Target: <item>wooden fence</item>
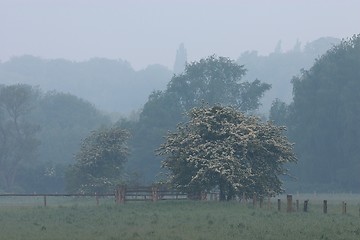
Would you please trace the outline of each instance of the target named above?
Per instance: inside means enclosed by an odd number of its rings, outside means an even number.
[[[187,194],[174,190],[164,188],[152,187],[132,187],[120,186],[116,188],[115,193],[84,193],[86,194],[78,193],[71,193],[67,194],[63,193],[44,193],[22,194],[12,193],[0,194],[0,197],[43,197],[43,206],[48,206],[48,197],[91,197],[95,198],[97,206],[99,204],[100,198],[107,197],[114,197],[114,201],[119,204],[124,203],[128,201],[151,201],[155,202],[161,200],[184,200],[188,199]]]
[[[300,203],[301,202],[297,199],[296,201],[293,201],[293,196],[291,195],[287,195],[286,198],[286,212],[290,213],[293,212],[309,212],[310,200],[308,199],[304,200]],[[342,201],[338,204],[333,204],[332,206],[333,210],[335,208],[336,212],[340,213],[340,209],[336,210],[338,205],[342,206],[341,207],[341,213],[344,215],[348,214],[348,205],[346,201]],[[325,199],[320,202],[314,204],[313,207],[321,205],[322,206],[321,211],[324,215],[328,213],[328,200]],[[279,197],[277,200],[277,210],[281,212],[282,201]],[[360,204],[357,204],[357,206],[352,205],[353,211],[355,207],[358,209],[358,214],[360,217]],[[339,201],[335,201],[333,202],[337,202]]]
[[[185,200],[192,199],[216,201],[219,201],[219,192],[212,192],[195,197],[193,196],[189,196],[185,193],[163,187],[150,186],[140,187],[133,187],[119,186],[114,193],[105,193],[99,194],[95,193],[91,194],[85,194],[77,193],[73,194],[55,193],[48,193],[40,194],[36,193],[32,194],[20,194],[12,193],[0,194],[0,198],[3,197],[41,197],[43,200],[43,206],[48,206],[48,197],[88,197],[96,199],[96,204],[99,205],[100,198],[113,198],[115,203],[120,204],[130,201],[150,201],[154,202],[162,200]],[[282,211],[282,206],[285,204],[284,208],[287,213],[304,211],[305,212],[309,212],[309,199],[304,200],[301,202],[297,198],[295,202],[292,195],[286,195],[285,203],[283,203],[281,198],[273,198],[254,195],[248,199],[244,194],[242,198],[238,198],[237,201],[250,205],[254,208],[259,208],[274,209],[273,203],[277,207],[277,211]],[[348,206],[347,201],[341,201],[341,214],[347,214]],[[327,215],[328,211],[328,200],[324,200],[321,202],[322,206],[322,212]],[[359,216],[360,214],[360,205],[358,204]]]

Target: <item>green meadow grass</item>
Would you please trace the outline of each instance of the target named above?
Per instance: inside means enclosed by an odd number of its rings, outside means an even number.
[[[88,204],[61,205],[44,207],[40,206],[0,206],[0,239],[67,239],[76,240],[103,239],[112,240],[119,239],[124,240],[128,239],[201,240],[218,239],[222,240],[233,239],[272,239],[276,240],[301,239],[333,239],[360,240],[360,218],[358,205],[348,205],[348,215],[341,215],[341,204],[329,204],[329,214],[323,214],[321,204],[310,202],[308,213],[298,212],[289,213],[277,211],[274,201],[271,209],[259,208],[254,209],[251,205],[237,202],[181,201],[131,202],[121,205],[117,205],[112,202],[102,201],[99,206]]]

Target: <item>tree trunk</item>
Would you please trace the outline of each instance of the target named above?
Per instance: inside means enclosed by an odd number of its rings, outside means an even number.
[[[235,192],[231,185],[225,181],[221,180],[220,179],[219,187],[220,193],[219,200],[222,201],[228,201],[233,200],[235,196]]]
[[[235,193],[232,187],[230,186],[228,186],[228,188],[227,201],[233,200],[235,196]]]
[[[219,200],[221,201],[225,201],[227,199],[226,196],[226,183],[222,181],[220,181],[219,186],[219,192],[220,190],[219,196]]]

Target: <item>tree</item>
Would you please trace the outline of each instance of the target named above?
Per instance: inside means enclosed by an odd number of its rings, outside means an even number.
[[[24,162],[29,161],[35,158],[35,153],[39,142],[36,135],[39,130],[38,126],[28,121],[28,116],[33,109],[35,100],[38,96],[38,90],[28,85],[22,84],[16,84],[18,85],[0,86],[0,171],[1,183],[6,191],[11,191],[13,188],[18,169]]]
[[[276,45],[274,51],[275,54],[281,54],[282,52],[282,42],[283,41],[279,40]]]
[[[230,105],[235,107],[242,111],[248,111],[257,109],[260,105],[259,101],[266,90],[270,89],[270,84],[262,83],[258,80],[251,82],[241,81],[246,72],[244,66],[237,64],[229,58],[212,56],[187,65],[183,74],[175,75],[171,80],[166,91],[168,95],[172,94],[176,97],[178,102],[182,105],[182,110],[189,110],[194,107],[200,105],[204,101],[211,105],[218,104]]]
[[[293,152],[293,146],[283,134],[284,127],[275,126],[270,122],[262,123],[258,117],[247,116],[233,108],[220,106],[206,107],[202,106],[192,109],[189,113],[190,120],[186,123],[178,126],[176,132],[169,133],[164,144],[158,150],[158,154],[164,157],[162,167],[170,171],[170,182],[178,188],[191,194],[198,194],[218,187],[220,192],[220,200],[230,200],[236,195],[248,194],[273,195],[282,191],[279,175],[286,174],[285,163],[296,162],[296,158]]]
[[[360,168],[359,156],[360,152],[360,127],[359,123],[360,109],[360,33],[336,45],[319,58],[309,70],[303,71],[300,76],[293,78],[293,98],[291,118],[289,125],[290,133],[296,143],[296,150],[301,160],[301,164],[295,169],[301,181],[308,184],[328,185],[332,188],[337,187],[342,190],[346,189],[350,190],[354,189],[358,190],[360,182],[358,175]]]
[[[246,75],[244,76],[243,81],[249,81],[258,78],[271,85],[271,89],[265,93],[261,100],[261,106],[259,107],[259,111],[268,115],[272,103],[276,98],[288,104],[292,101],[292,87],[291,80],[293,76],[299,75],[299,69],[308,69],[313,65],[316,58],[318,58],[334,45],[339,43],[341,39],[331,38],[321,38],[305,44],[304,48],[300,48],[300,42],[297,41],[293,49],[286,51],[280,51],[275,50],[271,53],[267,55],[260,55],[255,51],[249,51],[243,52],[237,60],[237,64],[244,64],[248,70]],[[278,50],[282,47],[278,43]]]
[[[75,156],[76,163],[70,167],[67,176],[67,185],[69,191],[100,193],[113,190],[114,186],[122,182],[123,168],[128,156],[128,152],[127,141],[129,136],[128,132],[122,129],[114,127],[115,128],[102,129],[92,132],[82,143],[80,151]]]
[[[127,166],[130,171],[142,176],[143,184],[148,184],[154,179],[154,175],[158,173],[160,169],[160,158],[155,156],[154,151],[162,142],[163,138],[167,131],[175,129],[182,116],[178,102],[174,99],[160,91],[156,91],[151,94],[140,115],[140,120],[131,124],[123,120],[118,122],[118,126],[128,129],[131,133],[132,137],[129,142],[132,150]]]
[[[291,106],[290,106],[278,99],[276,99],[272,104],[270,111],[269,118],[272,121],[276,124],[280,126],[286,126],[289,120],[291,112]]]
[[[102,126],[109,126],[111,123],[110,118],[101,113],[94,105],[87,101],[73,95],[53,91],[43,94],[43,95],[38,102],[38,108],[32,113],[32,118],[41,125],[41,131],[39,132],[39,136],[43,143],[39,147],[39,160],[44,163],[45,162],[50,161],[56,164],[61,163],[67,165],[72,162],[74,154],[79,150],[81,140],[85,138],[90,132]]]
[[[185,48],[183,43],[181,43],[177,51],[174,64],[173,71],[176,74],[181,74],[184,70],[186,65],[187,59],[187,52]]]
[[[19,176],[16,180],[16,185],[21,187],[25,192],[40,192],[44,193],[61,192],[65,191],[65,172],[69,164],[73,163],[73,157],[79,151],[81,140],[88,136],[90,132],[102,126],[109,126],[111,123],[110,118],[101,113],[94,105],[87,101],[73,95],[51,91],[52,92],[43,93],[36,103],[36,107],[28,117],[29,120],[38,124],[41,128],[37,135],[38,138],[41,142],[37,149],[37,161],[30,165],[22,166],[19,170]]]
[[[128,61],[117,59],[112,60],[101,58],[94,58],[84,61],[77,62],[63,59],[44,59],[28,55],[11,58],[10,60],[0,63],[0,83],[11,84],[22,82],[35,86],[39,86],[43,91],[50,91],[55,90],[59,92],[69,93],[91,102],[96,103],[97,107],[108,112],[119,112],[122,114],[127,114],[135,109],[141,108],[150,93],[155,89],[164,89],[167,83],[173,74],[173,70],[158,64],[150,65],[143,69],[135,71]]]
[[[166,90],[162,91],[158,91],[151,94],[140,115],[140,118],[132,132],[134,149],[138,149],[132,155],[129,161],[129,169],[141,172],[148,182],[153,181],[155,176],[160,170],[160,158],[154,154],[154,149],[156,149],[162,141],[162,137],[170,130],[175,130],[178,123],[187,119],[184,113],[188,111],[192,108],[201,105],[204,101],[212,105],[216,104],[231,105],[243,111],[254,111],[259,105],[259,100],[265,91],[270,88],[270,85],[262,83],[258,80],[252,82],[242,81],[242,78],[246,72],[243,66],[237,64],[228,58],[213,55],[196,62],[186,65],[185,70],[182,74],[173,76]]]

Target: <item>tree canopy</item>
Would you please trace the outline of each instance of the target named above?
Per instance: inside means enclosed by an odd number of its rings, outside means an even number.
[[[168,134],[165,141],[158,150],[158,154],[164,157],[162,166],[170,172],[170,182],[180,189],[192,194],[197,194],[219,187],[221,200],[230,199],[236,195],[249,194],[269,194],[273,195],[282,191],[279,175],[286,174],[285,163],[297,161],[293,151],[293,146],[283,134],[284,128],[276,126],[269,122],[263,123],[258,117],[248,116],[233,108],[218,106],[200,106],[192,109],[189,113],[189,121],[178,126],[176,131]]]
[[[72,160],[75,153],[79,150],[81,140],[87,136],[93,130],[110,124],[110,119],[105,116],[90,103],[73,95],[53,91],[45,93],[38,88],[25,84],[17,84],[13,85],[0,85],[0,191],[35,192],[45,192],[63,191],[65,168]]]
[[[239,65],[230,59],[225,57],[218,57],[214,55],[203,59],[187,64],[183,73],[173,76],[165,91],[158,91],[151,94],[141,113],[138,121],[132,132],[134,149],[141,149],[141,151],[134,151],[129,162],[129,168],[139,172],[146,177],[146,180],[150,181],[154,180],[154,176],[160,171],[160,158],[154,155],[154,151],[162,141],[162,138],[168,130],[175,130],[178,123],[187,119],[185,113],[194,107],[199,106],[204,102],[214,105],[215,104],[230,105],[240,110],[249,112],[255,110],[259,105],[259,101],[265,91],[271,86],[263,83],[258,80],[251,82],[243,81],[242,78],[246,72],[244,66]]]
[[[111,123],[110,119],[97,109],[94,105],[87,101],[70,94],[68,94],[57,92],[47,92],[39,99],[36,110],[31,118],[41,126],[41,130],[38,136],[42,139],[42,143],[39,148],[39,160],[43,162],[51,161],[54,163],[59,163],[68,164],[72,162],[73,156],[79,149],[81,140],[85,138],[90,132],[102,126],[107,126]]]
[[[257,78],[261,79],[272,86],[270,90],[266,92],[261,100],[262,105],[259,108],[259,112],[268,114],[272,102],[276,99],[278,99],[288,104],[292,101],[292,87],[291,80],[293,76],[298,75],[300,69],[309,69],[314,63],[315,59],[322,55],[334,45],[340,43],[340,39],[329,37],[323,37],[307,43],[302,47],[300,42],[297,40],[293,48],[285,51],[281,51],[281,42],[278,43],[273,52],[266,55],[261,55],[256,51],[249,51],[243,52],[237,60],[237,63],[245,65],[248,71],[244,77],[243,81],[249,81]]]
[[[259,101],[266,90],[270,89],[270,84],[262,83],[257,79],[252,82],[244,82],[242,79],[246,72],[246,70],[243,65],[239,65],[229,58],[212,55],[197,62],[193,62],[187,65],[183,73],[173,77],[168,85],[167,92],[173,94],[177,97],[177,101],[181,104],[184,110],[188,110],[196,106],[199,106],[203,100],[211,105],[218,104],[230,105],[235,107],[242,111],[247,111],[257,109],[259,105]]]
[[[104,129],[100,129],[91,133],[88,137],[83,140],[80,150],[75,157],[76,163],[70,167],[67,178],[69,191],[99,193],[113,190],[115,185],[123,182],[123,168],[128,156],[128,152],[127,141],[129,136],[128,132],[120,128],[114,127],[115,128]]]
[[[18,85],[4,86],[0,86],[0,187],[2,186],[6,191],[10,191],[13,189],[18,170],[23,163],[34,159],[39,142],[37,138],[37,134],[39,130],[39,126],[27,120],[32,111],[39,93],[37,89],[25,84],[16,84]]]
[[[139,70],[134,70],[128,61],[117,59],[94,58],[84,61],[73,61],[62,59],[45,59],[28,55],[15,57],[7,61],[0,61],[0,83],[9,84],[14,84],[20,82],[35,86],[39,86],[43,91],[50,91],[55,90],[59,92],[69,93],[78,97],[89,101],[96,104],[97,107],[108,112],[119,112],[126,115],[135,109],[141,108],[150,93],[155,89],[165,89],[167,83],[172,75],[172,71],[166,67],[158,64],[150,65],[143,69]]]
[[[293,78],[293,102],[288,107],[277,103],[273,110],[273,116],[278,119],[283,116],[282,122],[287,122],[289,129],[289,136],[296,144],[296,150],[301,161],[298,166],[294,168],[294,172],[302,182],[341,189],[358,189],[360,182],[358,175],[360,168],[359,156],[360,150],[360,128],[359,124],[360,108],[360,34],[344,40],[321,56],[309,70],[303,71],[300,76]]]

